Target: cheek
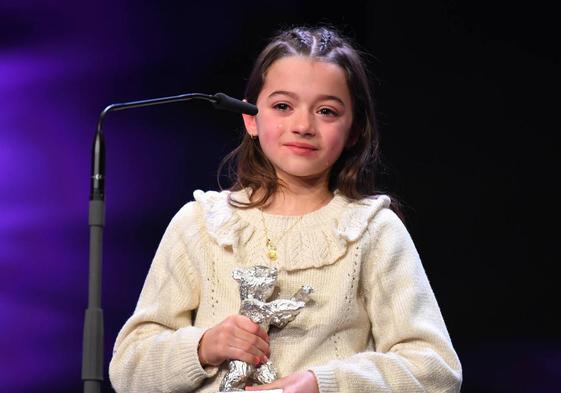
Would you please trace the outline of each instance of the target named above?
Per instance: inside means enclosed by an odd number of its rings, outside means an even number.
[[[278,139],[276,130],[274,128],[266,130],[261,129],[259,132],[259,142],[266,155],[269,155],[274,149],[277,144]]]
[[[272,116],[268,113],[264,113],[264,114],[257,118],[256,125],[258,133],[265,135],[265,134],[270,135],[277,134],[285,129],[285,124],[279,119]]]
[[[329,163],[329,165],[333,165],[335,163],[342,153],[344,146],[342,145],[338,145],[337,148],[332,149],[328,159]]]
[[[331,153],[337,155],[341,153],[345,146],[348,138],[347,134],[343,132],[335,132],[329,136],[329,140],[326,142],[329,144]]]
[[[258,132],[260,141],[264,144],[270,145],[275,143],[279,141],[281,136],[285,131],[286,127],[284,123],[277,121],[271,121],[268,119],[264,119],[258,126]]]
[[[337,160],[342,153],[345,147],[346,142],[346,138],[342,137],[339,135],[334,135],[329,139],[328,143],[329,147],[329,151],[326,157],[327,162],[329,166],[333,165]]]

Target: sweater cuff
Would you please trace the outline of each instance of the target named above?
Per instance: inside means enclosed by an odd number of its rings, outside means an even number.
[[[203,368],[200,362],[198,354],[198,346],[203,334],[207,330],[193,327],[187,327],[178,330],[180,337],[180,341],[182,344],[178,350],[181,359],[185,360],[182,379],[185,379],[197,385],[207,378],[214,376],[218,372],[218,367],[213,367],[211,366]]]
[[[339,392],[337,380],[335,375],[335,371],[332,367],[326,366],[315,366],[308,370],[313,372],[316,378],[318,384],[319,392],[322,393],[335,393]]]

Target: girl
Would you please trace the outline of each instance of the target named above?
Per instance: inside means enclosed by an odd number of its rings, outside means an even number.
[[[194,192],[195,201],[186,204],[172,220],[158,248],[135,311],[117,337],[110,367],[111,382],[118,392],[217,392],[229,358],[257,365],[270,359],[281,377],[269,385],[249,386],[245,390],[284,388],[284,393],[377,392],[458,392],[461,385],[461,367],[414,245],[399,217],[390,209],[390,197],[377,195],[372,172],[377,158],[377,138],[372,99],[364,66],[357,51],[333,29],[323,28],[295,28],[278,34],[259,55],[247,84],[246,99],[260,109],[256,116],[243,115],[246,133],[240,146],[228,157],[238,164],[234,185],[228,192]],[[278,267],[278,298],[290,298],[303,283],[313,286],[312,302],[286,327],[266,332],[247,318],[237,314],[240,306],[238,283],[231,277],[234,268],[257,265]]]

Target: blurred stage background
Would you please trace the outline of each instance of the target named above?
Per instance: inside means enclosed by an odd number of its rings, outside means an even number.
[[[559,280],[553,269],[559,263],[557,213],[554,136],[559,130],[557,112],[559,108],[559,3],[465,2],[446,1],[418,2],[261,2],[111,1],[86,2],[0,1],[0,392],[81,392],[80,374],[83,318],[87,300],[88,234],[87,218],[91,144],[99,112],[110,103],[193,92],[222,92],[241,98],[253,59],[268,37],[279,27],[295,24],[332,22],[374,56],[369,58],[378,105],[383,157],[387,167],[380,184],[406,202],[407,223],[418,248],[464,368],[463,392],[561,392],[561,330],[556,318],[559,307]],[[235,114],[217,111],[202,101],[110,114],[105,124],[107,150],[106,219],[103,287],[106,369],[116,333],[133,310],[152,257],[169,220],[197,189],[216,189],[216,169],[221,157],[237,144],[242,122]]]

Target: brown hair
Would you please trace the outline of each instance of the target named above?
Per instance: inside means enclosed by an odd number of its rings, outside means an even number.
[[[374,177],[379,158],[378,153],[378,135],[374,110],[374,103],[364,62],[359,51],[352,47],[349,40],[330,27],[295,27],[276,34],[258,56],[251,72],[246,86],[245,97],[248,102],[255,104],[264,84],[267,70],[276,60],[291,56],[303,56],[338,65],[344,70],[352,101],[353,121],[349,138],[355,143],[346,148],[330,170],[328,188],[332,191],[336,190],[354,201],[376,193]],[[230,190],[237,191],[248,187],[254,190],[261,189],[259,199],[245,203],[230,199],[232,205],[245,208],[260,207],[266,204],[279,187],[279,182],[273,166],[263,152],[258,141],[252,139],[246,131],[239,146],[224,158],[220,166],[219,173],[225,164],[229,163],[233,182]]]

